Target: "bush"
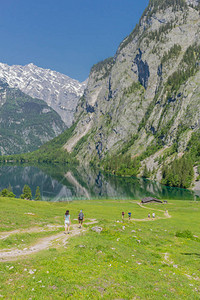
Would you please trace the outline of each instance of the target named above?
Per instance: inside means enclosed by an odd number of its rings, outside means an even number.
[[[177,231],[175,235],[177,237],[188,238],[193,239],[193,235],[190,230],[183,230],[185,231],[180,232],[182,231]]]
[[[5,197],[10,197],[15,198],[16,196],[13,192],[8,189],[4,188],[6,189],[4,189],[0,192],[0,196]]]

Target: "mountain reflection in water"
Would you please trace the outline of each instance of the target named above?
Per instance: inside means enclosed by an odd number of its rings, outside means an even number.
[[[11,185],[14,192],[18,198],[22,194],[22,190],[25,184],[28,184],[31,188],[33,196],[34,197],[37,186],[39,186],[43,200],[54,201],[61,201],[77,199],[97,199],[102,198],[125,199],[141,199],[147,196],[153,196],[162,199],[172,199],[193,200],[197,198],[194,192],[189,190],[167,187],[155,182],[143,179],[109,176],[98,170],[91,169],[78,166],[76,169],[70,169],[64,166],[56,165],[27,166],[21,165],[15,166],[13,165],[0,165],[0,190]]]

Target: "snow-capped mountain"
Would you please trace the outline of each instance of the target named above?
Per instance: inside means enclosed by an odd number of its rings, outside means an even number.
[[[47,69],[40,68],[35,65],[31,63],[27,65],[23,66],[17,65],[10,66],[6,64],[0,63],[0,79],[7,82],[10,87],[19,89],[23,92],[32,97],[38,98],[43,100],[60,115],[62,119],[67,126],[71,126],[74,117],[74,113],[77,105],[78,100],[83,94],[86,84],[86,82],[81,83],[78,81],[58,72]]]

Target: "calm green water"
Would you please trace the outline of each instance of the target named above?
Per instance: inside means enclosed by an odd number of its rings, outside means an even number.
[[[13,190],[17,197],[21,195],[24,184],[28,184],[31,188],[33,196],[37,186],[39,186],[43,200],[54,201],[67,201],[77,199],[97,199],[101,198],[126,199],[141,199],[147,196],[153,196],[162,199],[199,200],[198,192],[193,192],[188,190],[168,187],[159,184],[159,183],[137,178],[127,178],[108,176],[102,173],[98,170],[90,169],[86,169],[82,167],[78,167],[77,169],[71,169],[61,166],[41,165],[40,167],[32,166],[26,166],[22,165],[18,166],[8,165],[0,166],[0,190],[11,185]]]

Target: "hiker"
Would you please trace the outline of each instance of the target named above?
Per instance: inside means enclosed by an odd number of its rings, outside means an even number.
[[[131,218],[131,212],[128,212],[129,221]]]
[[[152,216],[154,219],[155,217],[155,213],[153,211]]]
[[[68,233],[69,235],[69,231],[71,223],[69,212],[69,210],[66,210],[66,212],[64,216],[65,226],[65,234]]]
[[[80,229],[82,226],[82,224],[84,220],[84,215],[81,209],[80,212],[78,216],[79,224],[80,224],[79,227]]]
[[[124,217],[125,213],[123,211],[122,213],[122,219],[124,219]]]
[[[151,218],[150,213],[148,214],[148,218]]]

